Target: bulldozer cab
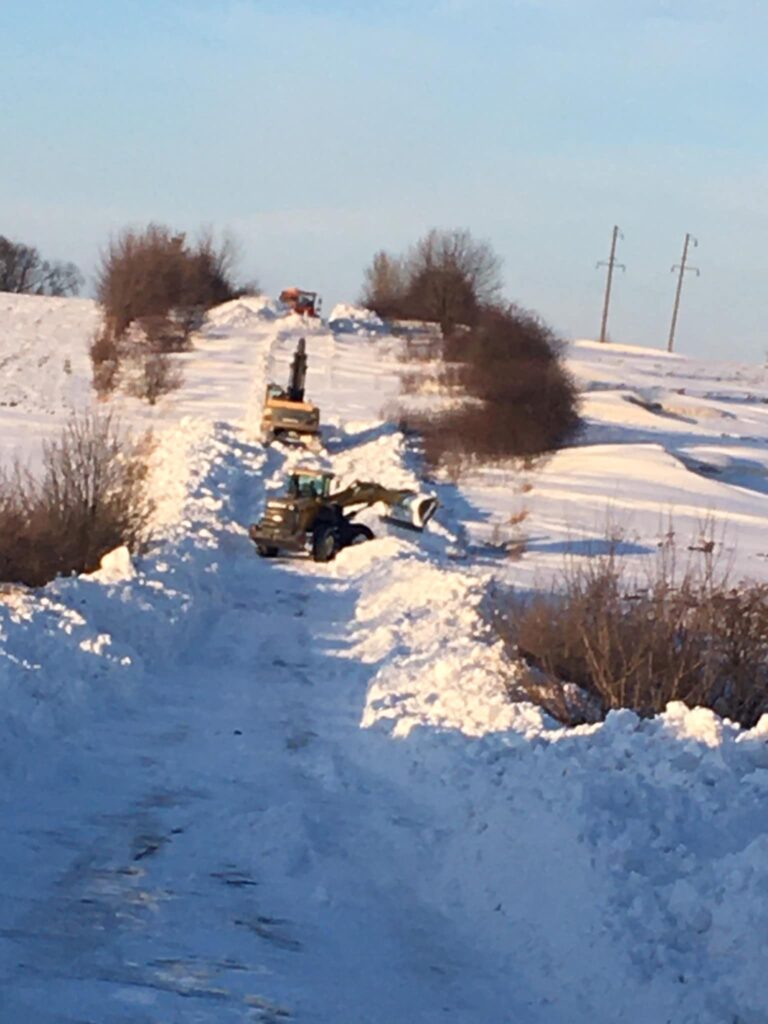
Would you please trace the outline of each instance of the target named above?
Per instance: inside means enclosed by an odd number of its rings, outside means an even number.
[[[288,496],[295,498],[303,498],[326,499],[330,492],[330,485],[334,475],[329,472],[300,467],[291,474],[288,479]]]

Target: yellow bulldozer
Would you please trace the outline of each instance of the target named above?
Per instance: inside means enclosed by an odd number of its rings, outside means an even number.
[[[306,343],[305,338],[300,338],[292,362],[287,389],[275,383],[268,383],[262,411],[261,428],[261,439],[264,444],[269,444],[275,439],[307,441],[319,443],[320,427],[320,412],[317,406],[305,400],[305,385],[307,366]]]
[[[364,508],[382,503],[386,510],[383,519],[411,529],[422,531],[435,512],[438,504],[436,497],[405,489],[389,489],[377,483],[356,481],[344,489],[334,491],[332,487],[334,473],[307,467],[298,467],[289,476],[285,496],[267,499],[263,517],[248,529],[260,557],[273,557],[284,551],[299,553],[309,550],[314,560],[320,562],[331,561],[342,548],[371,539],[375,536],[367,525],[354,522],[354,516]]]

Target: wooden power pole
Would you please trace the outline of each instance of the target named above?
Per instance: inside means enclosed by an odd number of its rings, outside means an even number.
[[[668,352],[672,352],[673,348],[684,276],[687,270],[695,272],[697,276],[700,276],[700,270],[695,267],[691,267],[687,266],[687,262],[689,246],[692,243],[694,247],[698,247],[698,241],[690,234],[686,232],[681,262],[679,265],[675,265],[671,268],[671,272],[679,271],[667,348]]]
[[[614,267],[618,267],[623,270],[626,270],[625,265],[616,262],[615,256],[616,252],[617,240],[623,236],[618,226],[614,226],[613,230],[610,256],[608,261],[602,261],[598,262],[597,267],[608,266],[604,304],[601,325],[599,340],[601,343],[605,343],[607,339],[607,323]]]

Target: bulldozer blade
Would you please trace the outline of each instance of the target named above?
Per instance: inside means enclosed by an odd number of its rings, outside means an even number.
[[[387,521],[413,530],[422,531],[433,516],[438,506],[438,501],[436,497],[417,493],[413,493],[402,498],[399,502],[389,505],[387,514],[381,518]]]

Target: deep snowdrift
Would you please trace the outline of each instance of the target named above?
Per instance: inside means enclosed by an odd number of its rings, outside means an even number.
[[[187,387],[152,415],[159,437],[153,481],[160,504],[160,546],[130,567],[119,555],[105,574],[56,582],[38,595],[11,589],[0,599],[0,780],[4,834],[0,912],[0,1019],[33,1023],[182,1021],[455,1022],[758,1022],[768,1014],[760,973],[768,948],[768,822],[762,810],[768,778],[768,725],[744,733],[708,712],[674,706],[653,722],[620,712],[598,726],[559,730],[532,706],[508,704],[503,689],[504,658],[478,611],[488,585],[544,581],[568,551],[589,558],[609,511],[638,532],[624,557],[643,561],[673,512],[683,545],[708,510],[725,526],[738,568],[764,573],[765,494],[760,481],[765,429],[759,371],[666,360],[659,354],[576,345],[572,363],[586,390],[587,429],[581,446],[561,453],[537,473],[487,467],[459,489],[439,480],[440,518],[422,537],[400,534],[366,514],[379,536],[324,567],[302,559],[259,561],[246,536],[247,524],[300,452],[254,443],[264,381],[284,378],[297,337],[309,339],[308,389],[328,425],[322,462],[346,478],[413,484],[417,465],[402,436],[378,416],[398,392],[395,340],[336,334],[293,318],[274,318],[268,305],[217,310],[186,360]],[[629,389],[662,404],[682,388],[696,400],[667,416],[623,399]],[[518,563],[499,557],[499,541],[522,510],[525,552]],[[71,346],[85,345],[94,310],[72,306]],[[723,438],[713,406],[731,415]],[[139,406],[124,403],[124,415],[146,417]]]

